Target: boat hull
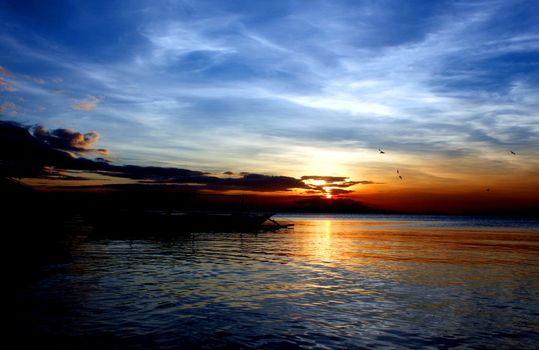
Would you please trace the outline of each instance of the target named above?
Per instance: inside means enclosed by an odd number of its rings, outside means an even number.
[[[146,212],[127,212],[107,213],[102,213],[99,215],[94,215],[90,220],[93,227],[93,237],[133,236],[167,236],[185,233],[200,232],[250,232],[259,230],[262,226],[273,214],[265,213],[202,213],[198,212],[184,213]]]

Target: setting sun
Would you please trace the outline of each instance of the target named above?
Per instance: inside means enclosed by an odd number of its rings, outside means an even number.
[[[326,181],[324,180],[311,180],[310,183],[311,184],[315,186],[321,186],[326,185]]]
[[[4,249],[5,260],[11,263],[4,280],[10,299],[10,333],[18,348],[144,349],[149,348],[401,348],[496,348],[539,349],[539,276],[539,0],[424,1],[322,0],[297,1],[199,0],[148,1],[0,0],[0,181],[2,238],[14,249]]]

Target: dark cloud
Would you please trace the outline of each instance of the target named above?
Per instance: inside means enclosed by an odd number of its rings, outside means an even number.
[[[35,177],[43,174],[43,167],[49,165],[53,165],[63,168],[76,168],[75,159],[67,153],[53,149],[47,144],[31,135],[28,130],[28,128],[12,122],[0,122],[0,168],[2,176],[21,177]]]
[[[177,168],[168,168],[151,166],[115,165],[101,159],[97,161],[71,155],[68,151],[89,151],[95,141],[99,138],[97,133],[82,134],[69,129],[57,129],[50,132],[42,127],[35,128],[33,135],[29,132],[29,128],[16,123],[6,122],[0,122],[0,148],[1,172],[3,176],[22,177],[37,177],[46,178],[51,176],[49,167],[53,166],[59,169],[80,170],[120,178],[136,180],[148,186],[157,185],[184,185],[191,188],[213,190],[218,191],[243,190],[267,192],[280,191],[287,191],[297,188],[308,188],[304,182],[296,178],[284,176],[271,176],[248,173],[241,173],[240,177],[224,178],[213,176],[203,172]]]
[[[218,190],[248,190],[264,192],[284,191],[288,191],[292,189],[305,189],[310,188],[302,181],[293,177],[281,176],[270,176],[258,174],[245,173],[239,178],[214,178],[217,180],[208,184],[208,188]]]
[[[128,184],[110,184],[88,185],[65,185],[53,186],[57,189],[68,190],[103,190],[101,189],[130,192],[165,192],[169,193],[174,192],[196,192],[197,188],[191,185],[171,184],[150,184],[143,182],[142,183]]]
[[[83,133],[70,129],[61,128],[50,131],[44,127],[39,125],[34,128],[33,133],[35,137],[47,143],[54,148],[61,150],[70,151],[79,153],[92,152],[96,152],[104,155],[108,155],[109,151],[105,149],[94,149],[92,145],[100,139],[100,135],[97,131],[92,131],[88,133]]]
[[[237,174],[230,171],[223,173],[231,177],[219,177],[204,172],[186,169],[165,167],[125,165],[115,165],[101,157],[94,160],[76,156],[76,154],[99,150],[92,147],[99,138],[99,133],[93,132],[84,134],[70,129],[57,129],[50,131],[40,126],[34,128],[32,134],[30,128],[16,123],[0,122],[0,169],[3,176],[69,180],[81,180],[85,178],[73,174],[89,172],[117,178],[135,180],[137,186],[104,185],[100,188],[128,189],[146,186],[150,189],[165,188],[181,190],[207,190],[219,192],[234,191],[280,192],[302,189],[310,193],[317,193],[323,195],[329,193],[337,195],[351,193],[347,188],[359,184],[370,184],[375,182],[369,181],[346,181],[348,177],[326,176],[304,176],[300,179],[286,176],[273,176],[243,172]],[[306,183],[305,180],[325,180],[327,184],[319,186]]]
[[[134,180],[147,180],[147,182],[158,183],[206,183],[218,178],[210,176],[203,172],[177,168],[169,168],[149,166],[138,166],[130,165],[118,166],[105,163],[107,166],[107,170],[106,175],[110,176],[133,179]]]
[[[342,189],[338,188],[331,188],[327,190],[331,195],[337,195],[348,194],[353,192],[355,191]]]
[[[375,184],[383,184],[383,183],[371,181],[369,180],[363,180],[361,181],[352,181],[344,183],[343,185],[348,184],[348,185],[344,187],[347,187],[358,184],[366,185]]]
[[[223,178],[207,175],[204,173],[190,170],[171,168],[124,166],[125,172],[116,174],[111,176],[119,176],[139,180],[145,179],[147,183],[159,184],[177,184],[188,183],[197,186],[204,185],[198,188],[219,191],[242,190],[264,192],[289,191],[295,188],[305,189],[309,187],[302,181],[293,177],[281,176],[271,176],[259,174],[245,173],[239,177],[231,178]]]

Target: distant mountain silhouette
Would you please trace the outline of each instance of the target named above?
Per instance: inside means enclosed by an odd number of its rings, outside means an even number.
[[[15,194],[19,195],[24,194],[33,194],[36,192],[33,188],[18,181],[7,177],[0,176],[0,191],[4,194]]]
[[[365,205],[360,202],[345,198],[339,199],[327,199],[319,197],[312,197],[295,202],[292,206],[285,208],[285,211],[295,212],[318,213],[388,213],[390,211],[373,208]]]

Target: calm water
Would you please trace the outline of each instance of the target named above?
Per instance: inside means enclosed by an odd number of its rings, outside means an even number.
[[[262,233],[199,233],[164,241],[152,240],[90,240],[85,237],[91,228],[72,222],[70,239],[64,243],[67,253],[64,259],[43,260],[39,276],[20,289],[14,302],[19,311],[14,323],[22,343],[28,339],[67,348],[132,349],[175,348],[306,348],[313,349],[384,348],[460,348],[533,349],[539,342],[539,223],[535,221],[496,220],[473,218],[389,216],[288,215],[275,218],[296,224],[294,229]]]

